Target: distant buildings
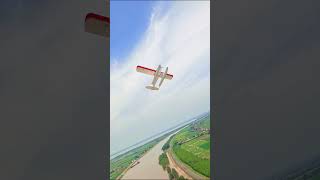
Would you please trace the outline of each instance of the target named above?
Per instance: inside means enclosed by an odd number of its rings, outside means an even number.
[[[191,130],[201,132],[208,132],[211,130],[208,128],[204,128],[196,126],[191,126]]]

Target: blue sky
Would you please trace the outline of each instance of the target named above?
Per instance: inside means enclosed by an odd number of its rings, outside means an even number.
[[[110,70],[110,154],[118,151],[144,139],[185,121],[210,109],[210,1],[111,1],[110,8],[111,27],[110,42],[111,57]],[[172,80],[164,81],[159,91],[152,91],[148,90],[144,87],[152,82],[152,77],[136,72],[135,67],[139,65],[155,69],[159,65],[170,68],[168,72],[174,76]]]
[[[116,59],[121,59],[125,58],[128,54],[134,47],[141,38],[142,34],[144,33],[148,26],[150,19],[150,15],[152,11],[152,8],[156,1],[110,1],[110,9],[111,27],[110,48],[111,56],[111,60]]]

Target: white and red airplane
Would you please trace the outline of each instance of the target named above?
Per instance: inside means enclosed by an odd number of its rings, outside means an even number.
[[[154,90],[159,90],[159,89],[162,84],[165,78],[166,79],[170,80],[174,77],[172,76],[174,75],[168,74],[168,66],[164,72],[161,72],[161,66],[160,64],[156,70],[148,68],[141,66],[137,66],[136,69],[137,72],[143,73],[145,74],[154,76],[153,81],[152,80],[151,85],[146,86],[147,89]],[[156,83],[159,78],[161,78],[160,82],[158,87],[156,87]]]

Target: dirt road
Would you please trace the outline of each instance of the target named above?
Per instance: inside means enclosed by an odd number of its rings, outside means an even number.
[[[169,161],[169,164],[170,168],[174,168],[180,176],[183,176],[184,178],[192,180],[193,178],[186,173],[183,169],[179,167],[173,159],[170,153],[168,152],[166,153]]]

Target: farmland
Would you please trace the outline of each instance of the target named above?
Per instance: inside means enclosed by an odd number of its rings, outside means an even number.
[[[119,179],[123,176],[125,171],[129,169],[133,162],[137,161],[139,159],[147,152],[162,140],[164,139],[174,132],[175,132],[179,129],[185,127],[185,121],[184,123],[169,129],[171,131],[166,132],[166,134],[162,135],[159,137],[143,145],[129,151],[116,157],[111,159],[110,162],[110,179]],[[172,138],[172,136],[166,145],[168,149],[169,143]]]
[[[206,177],[210,177],[210,113],[207,116],[191,124],[182,130],[173,137],[170,142],[170,149],[178,159],[188,166],[194,171]]]

